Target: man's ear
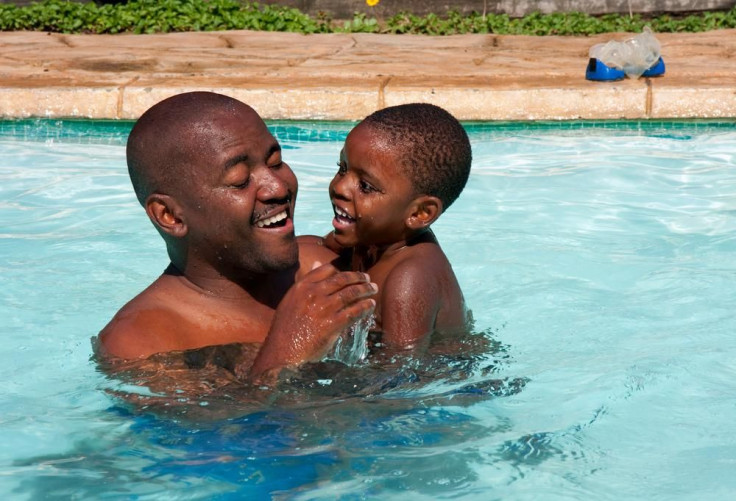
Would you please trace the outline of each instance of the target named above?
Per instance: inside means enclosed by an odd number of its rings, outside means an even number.
[[[428,227],[439,218],[443,210],[443,206],[442,202],[438,197],[426,195],[422,195],[414,200],[408,217],[406,220],[407,227],[414,230],[424,229]]]
[[[188,228],[183,218],[183,215],[180,207],[176,200],[171,196],[158,193],[153,193],[146,198],[145,205],[146,211],[150,219],[159,230],[176,238],[182,238],[187,234]]]

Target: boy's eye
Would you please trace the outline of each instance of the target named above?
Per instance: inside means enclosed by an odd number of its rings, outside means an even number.
[[[338,170],[338,174],[342,175],[346,173],[347,169],[347,167],[345,163],[343,162],[337,162]]]
[[[361,191],[365,193],[369,193],[375,191],[377,191],[375,187],[365,181],[361,180],[360,182],[359,180],[359,187]]]

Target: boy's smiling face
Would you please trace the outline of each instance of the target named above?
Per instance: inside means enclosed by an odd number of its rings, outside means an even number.
[[[333,221],[335,239],[341,246],[372,245],[384,246],[405,240],[409,234],[406,223],[413,202],[417,194],[403,167],[399,163],[399,155],[378,131],[365,124],[360,124],[349,133],[340,155],[339,170],[330,184],[329,191],[335,214]]]

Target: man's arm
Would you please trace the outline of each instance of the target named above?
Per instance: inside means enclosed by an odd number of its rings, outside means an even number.
[[[250,376],[254,381],[268,382],[275,378],[282,368],[295,367],[306,362],[320,360],[332,346],[336,338],[356,321],[372,314],[375,308],[375,301],[371,298],[378,290],[366,274],[358,272],[338,272],[332,265],[326,264],[315,268],[294,284],[284,297],[276,310],[270,330],[250,370]]]

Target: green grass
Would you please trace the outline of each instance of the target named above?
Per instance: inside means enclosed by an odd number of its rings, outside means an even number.
[[[736,28],[736,7],[724,12],[707,12],[685,16],[662,15],[654,17],[632,16],[611,14],[595,16],[577,12],[546,14],[535,13],[521,18],[511,18],[504,14],[483,15],[476,13],[465,15],[450,11],[446,16],[429,15],[421,16],[403,13],[381,20],[358,13],[350,21],[335,21],[324,15],[313,17],[289,7],[263,5],[253,2],[233,0],[134,0],[119,4],[102,4],[73,2],[58,0],[45,1],[24,6],[0,3],[0,31],[14,31],[23,30],[68,33],[112,34],[117,33],[154,33],[229,30],[251,30],[314,33],[355,32],[442,35],[472,33],[516,34],[533,35],[589,35],[612,32],[640,32],[646,24],[655,32],[696,32],[730,28]]]

